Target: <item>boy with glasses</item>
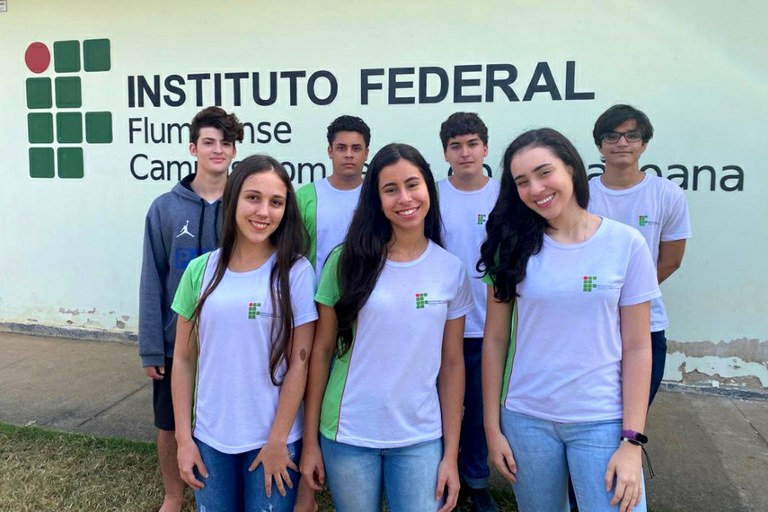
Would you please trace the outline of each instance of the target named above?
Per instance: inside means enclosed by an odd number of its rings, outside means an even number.
[[[641,111],[629,105],[619,104],[611,107],[597,118],[593,131],[593,138],[605,164],[604,175],[590,181],[590,196],[589,211],[621,222],[639,230],[644,237],[651,251],[657,270],[659,285],[680,267],[685,250],[686,240],[691,237],[691,229],[686,199],[681,188],[669,180],[650,174],[646,174],[640,169],[639,160],[653,134],[653,128],[647,116]],[[665,330],[668,326],[667,314],[661,297],[651,301],[652,374],[649,407],[653,400],[663,378],[666,355],[666,343]]]

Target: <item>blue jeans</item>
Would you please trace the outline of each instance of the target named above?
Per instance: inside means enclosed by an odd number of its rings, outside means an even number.
[[[488,462],[488,452],[484,430],[481,373],[482,338],[464,338],[465,383],[464,409],[461,427],[458,467],[462,481],[470,488],[479,489],[488,487],[488,481],[490,473]]]
[[[649,407],[651,405],[663,379],[664,373],[667,350],[665,330],[651,332],[652,356],[652,361],[651,384],[649,400]]]
[[[195,476],[205,484],[204,489],[194,491],[198,512],[217,512],[221,511],[246,512],[259,512],[263,510],[278,512],[292,512],[295,504],[300,474],[288,469],[293,484],[293,489],[286,488],[286,497],[281,496],[273,480],[271,498],[266,497],[263,466],[259,465],[257,469],[251,472],[247,469],[259,453],[258,449],[238,454],[225,454],[196,439],[199,452],[208,472],[209,476],[206,480],[195,470]],[[292,461],[298,465],[301,456],[302,440],[287,445]]]
[[[435,500],[438,467],[443,455],[442,439],[435,440],[404,447],[387,449],[360,447],[333,441],[321,435],[320,442],[329,489],[337,512],[380,512],[383,492],[389,512],[426,512],[438,510],[443,502]]]
[[[520,512],[542,511],[565,512],[569,511],[568,486],[569,474],[572,481],[579,509],[585,511],[613,511],[619,508],[609,506],[614,491],[605,492],[604,477],[609,460],[619,445],[622,426],[621,420],[577,423],[558,423],[513,412],[501,407],[501,423],[502,431],[509,442],[517,465],[517,482],[512,484]],[[641,501],[633,510],[643,512],[647,509],[644,488]]]

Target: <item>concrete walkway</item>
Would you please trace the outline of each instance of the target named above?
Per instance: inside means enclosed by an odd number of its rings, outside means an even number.
[[[651,411],[646,432],[650,439],[648,449],[657,478],[647,480],[649,505],[656,511],[688,511],[705,512],[768,511],[768,401],[740,399],[669,390],[660,392]],[[135,345],[128,344],[57,339],[0,332],[0,422],[150,441],[155,437],[151,409],[151,384],[141,370]]]

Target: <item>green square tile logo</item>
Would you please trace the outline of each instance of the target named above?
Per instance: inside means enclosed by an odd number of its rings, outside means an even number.
[[[55,176],[54,153],[53,148],[47,147],[37,147],[29,149],[30,175],[33,178],[52,178]]]
[[[640,215],[639,218],[639,226],[642,227],[648,225],[648,216],[644,215]]]
[[[112,126],[112,116],[110,112],[87,112],[85,115],[85,121],[86,141],[89,143],[110,143],[113,141]]]
[[[80,112],[64,112],[56,114],[56,126],[57,142],[62,143],[81,143],[83,140],[83,129],[82,116]]]
[[[426,293],[416,293],[416,309],[423,309],[428,302],[427,298],[428,294]]]
[[[26,82],[27,107],[30,109],[47,109],[52,107],[52,87],[50,78],[28,78]]]
[[[597,277],[595,276],[583,276],[583,292],[590,292],[594,290],[597,285],[596,283]]]
[[[79,77],[67,76],[69,77],[59,77],[55,78],[55,88],[56,106],[59,108],[80,108],[82,104],[81,82]]]
[[[37,41],[29,44],[24,55],[26,66],[33,75],[25,78],[27,108],[31,111],[27,115],[29,148],[29,174],[31,178],[83,179],[85,175],[85,148],[89,144],[108,144],[113,142],[112,113],[107,111],[81,112],[82,106],[88,106],[88,73],[111,71],[111,43],[108,38],[99,39],[54,41],[52,45]],[[65,111],[52,112],[54,106]]]
[[[83,149],[80,147],[59,147],[57,151],[57,160],[58,174],[59,178],[71,179],[74,178],[83,178],[84,174],[83,163]]]
[[[76,41],[62,41],[54,42],[53,46],[54,50],[54,68],[57,73],[63,73],[76,72],[80,71],[80,42]]]
[[[487,219],[487,215],[485,214],[480,213],[478,214],[477,215],[477,224],[479,225],[483,225],[486,223]]]
[[[109,39],[84,40],[83,47],[83,52],[84,70],[87,72],[92,72],[109,71],[111,67],[110,50],[110,43]]]
[[[36,144],[53,142],[53,117],[51,113],[30,113],[28,116],[28,138],[30,143]]]

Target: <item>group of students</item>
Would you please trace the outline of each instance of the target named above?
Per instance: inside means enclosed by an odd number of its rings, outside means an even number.
[[[646,116],[631,106],[617,104],[598,118],[593,136],[605,163],[606,174],[589,182],[582,159],[567,138],[551,128],[531,130],[515,138],[505,151],[499,182],[483,174],[489,132],[476,113],[454,113],[441,125],[440,136],[451,175],[436,184],[428,163],[412,145],[389,143],[372,156],[363,179],[371,138],[369,127],[358,117],[340,116],[327,128],[328,150],[334,174],[296,190],[282,165],[270,156],[254,155],[239,162],[228,176],[243,129],[235,116],[213,106],[199,112],[190,125],[190,150],[197,159],[197,172],[154,201],[146,218],[139,327],[140,354],[146,374],[153,379],[159,460],[166,493],[161,512],[180,510],[185,482],[194,488],[198,511],[315,510],[314,492],[327,485],[338,512],[379,511],[384,498],[388,511],[451,511],[466,496],[474,511],[497,510],[488,492],[489,459],[512,484],[520,511],[569,510],[568,481],[580,510],[645,510],[641,454],[646,412],[663,374],[665,317],[658,284],[679,267],[690,228],[683,192],[671,182],[640,172],[638,161],[654,131]]]

